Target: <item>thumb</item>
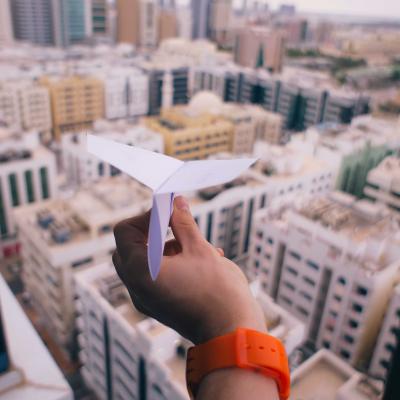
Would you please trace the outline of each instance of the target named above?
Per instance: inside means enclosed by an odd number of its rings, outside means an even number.
[[[193,245],[193,244],[203,240],[201,233],[190,211],[188,203],[186,199],[181,196],[177,196],[174,201],[174,208],[173,213],[171,219],[171,227],[175,237],[180,244],[183,249]]]

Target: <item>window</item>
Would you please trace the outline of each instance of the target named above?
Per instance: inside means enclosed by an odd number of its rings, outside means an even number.
[[[252,198],[249,205],[247,219],[247,223],[245,236],[244,245],[244,252],[246,253],[248,250],[250,238],[251,227],[252,223],[252,219],[254,204],[254,199]]]
[[[357,294],[361,296],[366,296],[368,293],[368,289],[364,287],[360,286],[358,286],[356,290]]]
[[[42,198],[44,199],[48,199],[49,197],[48,177],[47,167],[42,167],[41,169],[40,167],[40,177],[42,193]]]
[[[351,336],[347,334],[346,333],[343,337],[343,338],[347,343],[352,344],[354,343],[354,338]]]
[[[98,164],[98,172],[99,176],[104,176],[104,162],[103,164],[102,162]]]
[[[395,348],[392,344],[388,343],[385,345],[386,350],[391,351],[389,352],[394,352]]]
[[[7,227],[5,209],[3,196],[1,182],[0,180],[0,235],[6,235],[7,233]]]
[[[289,266],[286,267],[286,268],[288,272],[294,276],[297,276],[298,274],[297,270],[296,270],[293,268]]]
[[[350,357],[350,353],[346,350],[342,349],[340,352],[341,357],[348,360]]]
[[[315,281],[310,278],[306,276],[304,276],[303,279],[306,283],[313,287],[315,287],[316,284]]]
[[[335,300],[339,302],[341,302],[342,299],[339,295],[335,294],[334,297]]]
[[[291,301],[288,297],[284,296],[280,296],[281,300],[287,304],[291,306],[293,304],[292,299]]]
[[[210,243],[212,236],[213,218],[213,214],[210,212],[207,217],[207,241],[209,241]]]
[[[11,194],[12,204],[14,207],[19,205],[20,204],[18,191],[17,184],[17,178],[15,173],[11,174],[10,174],[8,178],[9,178],[10,192]]]
[[[295,286],[289,282],[287,281],[285,281],[284,284],[286,287],[293,291],[295,290]]]
[[[261,198],[261,201],[260,208],[264,208],[266,204],[266,194],[263,194]]]
[[[297,306],[297,309],[303,316],[308,317],[309,314],[307,310],[300,306]]]
[[[267,240],[270,245],[273,245],[274,244],[274,240],[273,239],[269,237]]]
[[[345,286],[347,282],[345,278],[343,277],[339,277],[337,281],[342,285]]]
[[[312,301],[312,297],[311,295],[304,291],[300,291],[300,295],[304,298],[309,301]]]
[[[300,259],[301,261],[301,257],[300,254],[296,253],[298,252],[290,251],[289,254],[294,258],[299,261]]]
[[[348,324],[351,328],[355,329],[358,328],[359,324],[358,322],[352,319],[350,319]]]
[[[323,342],[323,347],[327,348],[325,349],[330,349],[330,342],[329,342],[325,340]]]
[[[363,309],[363,305],[362,307],[361,305],[357,303],[353,303],[352,309],[356,312],[358,313],[362,313]]]
[[[77,262],[72,263],[72,268],[76,268],[85,264],[87,264],[93,261],[93,258],[91,257],[86,258],[81,260],[75,261]]]
[[[390,366],[388,361],[386,360],[382,360],[384,359],[380,360],[380,365],[385,369],[389,369]]]
[[[319,266],[317,264],[310,260],[309,261],[308,259],[306,264],[314,270],[317,271],[319,270]]]
[[[259,254],[261,253],[261,246],[256,246],[256,253]]]
[[[25,181],[26,191],[28,202],[30,203],[34,202],[34,197],[33,182],[32,171],[28,170],[24,172]]]
[[[260,265],[258,260],[257,259],[254,263],[255,268],[257,268],[258,269]]]
[[[330,310],[329,314],[333,317],[336,318],[337,318],[338,314],[336,311]]]

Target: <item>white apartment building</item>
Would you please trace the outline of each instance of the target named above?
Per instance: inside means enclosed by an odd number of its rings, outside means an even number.
[[[267,207],[274,198],[294,197],[303,194],[311,194],[324,193],[333,189],[333,171],[322,162],[311,157],[299,155],[286,147],[271,146],[256,155],[260,158],[259,162],[237,179],[227,184],[202,190],[188,195],[192,210],[200,229],[207,240],[217,247],[224,249],[225,256],[238,262],[247,257],[250,247],[250,235],[254,214],[257,210]],[[223,159],[230,155],[221,154]],[[251,269],[245,273],[252,273]]]
[[[394,121],[376,118],[369,115],[355,117],[350,126],[346,125],[327,124],[317,127],[312,127],[307,130],[305,134],[293,135],[291,139],[290,146],[311,155],[323,160],[333,166],[339,172],[341,166],[345,158],[352,155],[355,155],[363,150],[368,146],[374,148],[384,147],[395,150],[400,149],[400,138],[398,134],[399,126],[398,122]]]
[[[139,10],[140,14],[139,27],[140,34],[139,32],[140,42],[141,46],[145,48],[152,49],[157,46],[158,38],[158,17],[159,13],[157,1],[155,0],[140,0],[140,5]]]
[[[377,202],[385,204],[390,208],[400,213],[400,158],[392,156],[394,157],[388,157],[381,162],[377,167],[368,173],[366,185],[364,189],[364,194],[369,198]]]
[[[18,252],[18,244],[16,241],[16,236],[15,223],[12,211],[14,207],[32,203],[47,199],[55,196],[57,192],[56,181],[56,164],[54,154],[39,144],[38,132],[27,132],[20,135],[15,134],[8,130],[0,128],[0,242],[0,256],[8,257]]]
[[[400,337],[400,285],[397,285],[394,291],[387,310],[375,348],[369,369],[369,373],[380,378],[386,378],[392,359],[394,350],[396,347],[397,338]]]
[[[124,118],[132,118],[142,116],[147,114],[149,110],[149,97],[148,99],[149,83],[148,76],[140,70],[132,67],[128,68],[124,67],[113,67],[105,69],[106,71],[95,75],[103,81],[104,87],[105,117],[110,120]]]
[[[16,299],[4,279],[0,275],[0,295],[1,311],[0,318],[2,318],[10,366],[8,370],[0,375],[0,400],[30,400],[34,399],[49,400],[73,400],[73,394],[71,389],[57,365]]]
[[[64,346],[69,345],[74,324],[74,313],[72,277],[77,270],[83,269],[104,258],[109,258],[116,247],[112,229],[118,221],[146,212],[151,207],[151,196],[149,191],[137,182],[125,177],[120,177],[102,181],[85,189],[78,190],[71,198],[62,200],[53,200],[19,208],[15,213],[18,227],[23,259],[23,279],[26,290],[31,296],[33,304],[51,329],[59,343]]]
[[[178,400],[188,400],[185,379],[186,350],[188,345],[176,332],[138,312],[132,304],[128,292],[118,277],[113,266],[107,261],[75,275],[75,285],[77,297],[76,306],[78,312],[77,325],[79,333],[78,340],[81,349],[79,355],[82,365],[81,371],[87,385],[92,388],[100,400],[105,400],[111,397],[115,399],[134,399],[147,398],[151,400],[173,399]]]
[[[61,142],[61,146],[64,172],[68,183],[72,186],[86,184],[95,181],[113,176],[119,175],[120,171],[114,167],[100,160],[87,152],[86,139],[86,135],[81,133],[67,133],[62,135]],[[94,124],[91,134],[98,135],[108,139],[156,152],[163,153],[164,151],[163,137],[157,133],[144,126],[132,124],[122,120],[121,121],[113,122],[102,120],[97,120]]]
[[[273,299],[264,292],[258,289],[255,296],[264,313],[266,325],[269,334],[279,339],[284,344],[287,355],[290,356],[295,349],[302,344],[305,339],[305,324],[302,322],[276,303],[275,303]]]
[[[294,400],[303,399],[319,399],[342,400],[380,400],[383,392],[381,384],[366,377],[358,372],[331,352],[327,350],[322,349],[294,370],[291,377],[291,394],[290,398]]]
[[[386,207],[374,204],[366,200],[357,201],[353,196],[340,192],[333,192],[328,195],[299,199],[286,204],[276,204],[256,215],[252,236],[249,267],[261,282],[261,288],[287,310],[306,324],[308,339],[315,342],[318,348],[324,347],[330,349],[349,363],[361,368],[367,368],[394,285],[398,281],[400,273],[400,250],[399,221],[395,214],[388,211]]]
[[[37,130],[45,139],[49,139],[49,135],[52,127],[52,120],[50,106],[50,99],[48,91],[46,88],[37,84],[32,81],[14,81],[8,82],[0,83],[0,121],[6,124],[9,128],[17,131],[24,130]]]

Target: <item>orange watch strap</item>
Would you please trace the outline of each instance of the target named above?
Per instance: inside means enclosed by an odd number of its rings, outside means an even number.
[[[237,330],[229,334],[215,338],[203,344],[198,345],[189,349],[187,357],[187,362],[186,375],[188,388],[191,395],[195,396],[201,381],[206,375],[215,370],[234,367],[256,371],[275,380],[278,386],[279,394],[281,400],[285,400],[289,397],[290,389],[290,375],[287,356],[284,348],[281,342],[277,339],[267,334],[252,330],[243,328],[238,328]]]

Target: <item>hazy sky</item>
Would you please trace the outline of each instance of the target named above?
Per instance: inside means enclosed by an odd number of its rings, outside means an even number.
[[[259,1],[268,3],[272,9],[276,8],[279,4],[284,3],[295,4],[300,11],[308,11],[329,13],[354,15],[398,18],[400,21],[400,0],[289,0],[285,1],[279,0],[271,0],[267,1],[259,0]],[[233,0],[237,4],[241,4],[243,0]],[[190,0],[177,0],[184,3]],[[248,0],[248,4],[252,2],[252,0]]]

